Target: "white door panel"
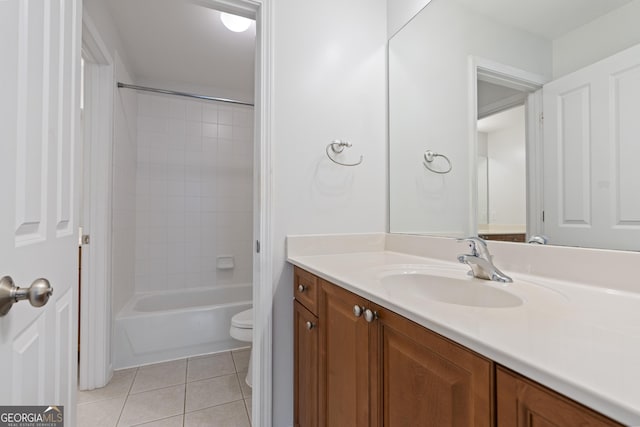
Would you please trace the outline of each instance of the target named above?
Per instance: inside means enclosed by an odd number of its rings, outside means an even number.
[[[43,402],[47,390],[45,380],[46,358],[42,356],[46,353],[46,321],[45,316],[39,316],[30,325],[16,333],[12,338],[10,355],[13,366],[12,375],[12,386],[9,400],[3,401],[14,405],[29,402],[38,403]]]
[[[54,387],[54,402],[70,401],[71,396],[64,396],[76,388],[75,374],[77,365],[77,353],[74,351],[77,347],[77,319],[76,315],[77,311],[77,305],[74,306],[74,289],[69,289],[66,294],[58,298],[56,302],[55,312],[56,316],[55,323],[55,330],[57,335],[55,351],[55,355],[56,359],[54,365],[55,374]],[[75,407],[71,406],[69,411],[75,411]]]
[[[544,204],[545,216],[544,229],[552,244],[635,250],[640,250],[640,171],[636,165],[640,152],[640,45],[544,85]]]
[[[640,180],[640,169],[639,165],[640,155],[640,64],[611,76],[611,139],[614,145],[612,166],[613,170],[613,189],[616,226],[621,227],[628,226],[632,229],[640,226],[640,197],[638,184]]]
[[[590,175],[591,155],[590,151],[591,143],[590,114],[590,86],[586,85],[558,96],[557,135],[557,156],[560,174],[558,178],[559,208],[559,216],[563,224],[588,225],[592,222],[590,213],[591,203]]]
[[[0,53],[3,59],[0,74],[0,187],[2,206],[0,210],[0,276],[10,275],[18,287],[28,287],[36,278],[43,277],[49,280],[54,290],[48,304],[40,308],[34,308],[26,301],[15,303],[9,313],[0,319],[0,404],[65,405],[65,425],[74,425],[75,413],[76,356],[74,350],[77,319],[77,222],[79,157],[77,131],[79,112],[77,103],[80,44],[81,2],[77,0],[0,0]]]

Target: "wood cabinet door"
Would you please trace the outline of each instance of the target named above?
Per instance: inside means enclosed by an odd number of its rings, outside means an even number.
[[[378,315],[378,351],[376,358],[378,390],[377,425],[381,427],[458,426],[491,426],[493,421],[492,406],[493,366],[492,362],[425,328],[384,308],[376,307]]]
[[[312,274],[296,266],[294,269],[294,298],[298,301],[313,314],[317,315],[318,284],[318,278]]]
[[[318,354],[319,332],[320,326],[317,318],[298,301],[294,301],[294,427],[318,427]]]
[[[562,427],[573,426],[590,427],[617,426],[621,425],[565,397],[504,368],[498,366],[496,375],[497,381],[497,414],[498,426],[521,427]]]
[[[354,315],[354,306],[364,307],[367,300],[320,279],[320,290],[318,315],[323,327],[319,328],[320,342],[320,372],[319,383],[320,401],[319,414],[320,426],[335,427],[369,427],[369,393],[370,389],[369,370],[369,325],[363,317]]]

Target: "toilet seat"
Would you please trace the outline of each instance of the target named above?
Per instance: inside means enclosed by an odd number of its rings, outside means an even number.
[[[231,326],[242,329],[253,329],[253,308],[246,310],[241,312],[234,315],[231,320]]]
[[[230,333],[231,337],[237,340],[245,342],[252,342],[253,336],[253,308],[243,311],[232,316],[231,322]]]

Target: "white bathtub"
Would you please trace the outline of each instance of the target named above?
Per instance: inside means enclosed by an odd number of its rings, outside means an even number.
[[[114,368],[118,369],[171,360],[203,354],[225,351],[246,347],[248,344],[230,338],[229,331],[231,318],[234,314],[252,307],[252,285],[234,285],[225,287],[135,294],[116,317],[114,331]]]

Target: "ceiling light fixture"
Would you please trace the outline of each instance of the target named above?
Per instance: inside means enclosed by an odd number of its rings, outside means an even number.
[[[231,31],[236,32],[244,32],[250,27],[252,20],[247,18],[227,13],[221,12],[221,20],[226,27]]]

